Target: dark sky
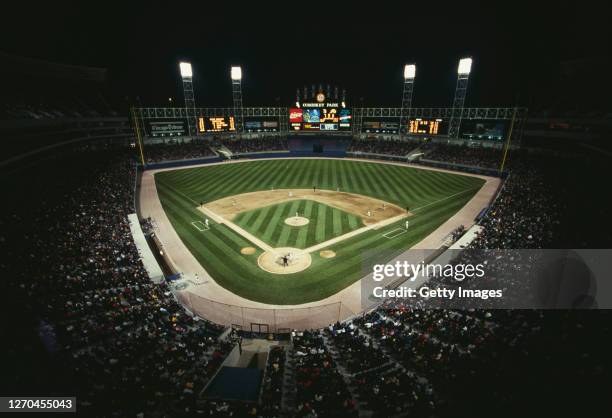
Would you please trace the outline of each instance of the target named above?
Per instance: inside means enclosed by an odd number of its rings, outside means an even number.
[[[401,100],[402,69],[405,63],[417,63],[417,74],[413,102],[414,106],[445,106],[450,104],[455,86],[457,60],[466,54],[474,58],[467,103],[473,105],[528,105],[559,86],[559,62],[587,58],[603,63],[609,74],[610,34],[609,13],[598,4],[554,2],[544,6],[538,3],[494,2],[481,3],[457,2],[451,7],[432,1],[414,2],[406,1],[325,2],[289,1],[270,6],[237,5],[235,9],[210,6],[208,1],[197,2],[198,6],[175,2],[166,8],[125,1],[117,4],[84,2],[61,6],[56,1],[37,6],[24,4],[21,11],[4,12],[1,51],[67,63],[106,67],[113,90],[125,96],[140,96],[143,103],[164,105],[170,95],[181,100],[177,61],[185,58],[193,63],[197,104],[204,106],[223,106],[231,103],[230,64],[243,65],[244,106],[274,105],[277,97],[283,105],[294,101],[296,87],[319,82],[345,87],[352,103],[363,97],[365,105],[398,105]]]

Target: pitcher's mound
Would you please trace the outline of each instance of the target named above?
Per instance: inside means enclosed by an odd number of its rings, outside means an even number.
[[[244,255],[251,255],[255,253],[256,251],[257,250],[253,247],[244,247],[239,251]]]
[[[319,253],[319,255],[323,258],[332,258],[336,256],[336,254],[334,251],[330,250],[324,250]]]
[[[288,247],[284,247],[280,248],[276,248],[271,251],[263,252],[258,258],[258,265],[265,271],[276,274],[289,274],[298,272],[304,270],[309,267],[312,261],[310,254],[300,249]],[[284,265],[284,260],[285,256],[287,260],[287,265]]]
[[[294,216],[295,217],[286,218],[285,221],[286,224],[292,226],[297,226],[297,227],[306,225],[309,223],[309,219],[304,217]]]

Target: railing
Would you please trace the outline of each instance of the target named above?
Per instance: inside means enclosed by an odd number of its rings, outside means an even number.
[[[245,330],[251,330],[251,324],[263,324],[268,325],[269,331],[275,333],[287,329],[294,329],[305,330],[322,328],[336,322],[344,320],[356,314],[340,301],[318,306],[299,308],[256,308],[229,304],[211,300],[194,294],[188,291],[177,292],[177,298],[189,311],[209,321],[226,326],[238,326]]]

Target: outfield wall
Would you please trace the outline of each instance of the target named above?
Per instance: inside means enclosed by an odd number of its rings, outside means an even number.
[[[415,161],[416,164],[420,164],[426,166],[446,169],[456,171],[471,173],[480,174],[488,176],[497,177],[501,177],[506,174],[505,172],[500,176],[500,171],[497,169],[482,167],[473,166],[461,164],[425,159],[422,158]]]
[[[219,162],[223,161],[223,158],[216,156],[212,156],[210,157],[206,157],[194,159],[184,160],[177,160],[167,161],[155,163],[149,163],[145,164],[145,169],[175,168],[185,166],[203,164]]]

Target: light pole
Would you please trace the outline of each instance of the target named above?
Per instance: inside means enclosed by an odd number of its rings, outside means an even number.
[[[451,117],[448,134],[449,138],[454,139],[458,138],[459,134],[465,99],[467,92],[468,81],[471,70],[472,62],[472,58],[467,58],[460,59],[457,72],[458,75]]]
[[[187,62],[180,62],[179,66],[182,82],[184,96],[184,100],[190,138],[196,135],[196,123],[195,100],[193,86],[193,75],[191,63]]]
[[[410,110],[412,106],[412,101],[413,89],[416,72],[416,66],[413,64],[407,64],[404,68],[404,84],[402,98],[402,104],[400,114],[400,124],[398,132],[401,138],[401,133],[406,131],[408,119],[410,114]]]
[[[232,91],[234,110],[234,115],[236,127],[236,131],[240,134],[243,130],[243,115],[242,92],[241,84],[242,76],[242,71],[240,66],[232,66],[230,72],[232,84]]]

